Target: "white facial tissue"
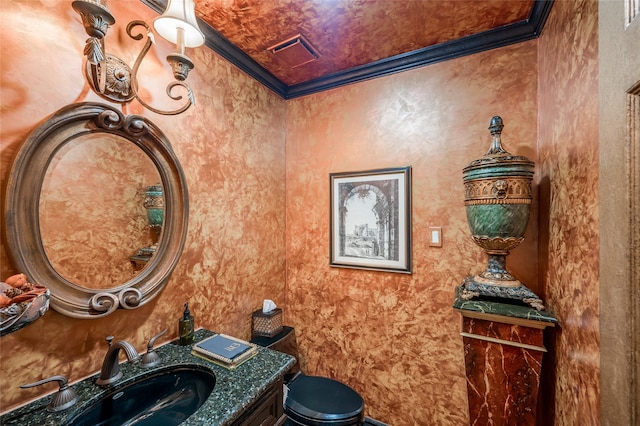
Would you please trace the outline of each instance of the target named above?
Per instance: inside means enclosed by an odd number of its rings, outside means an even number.
[[[267,313],[275,309],[276,308],[276,304],[271,300],[269,299],[265,299],[263,302],[263,306],[262,311],[263,313]]]

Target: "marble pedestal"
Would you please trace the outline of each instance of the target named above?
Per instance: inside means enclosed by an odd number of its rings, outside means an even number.
[[[462,333],[464,348],[470,421],[470,425],[512,425],[517,426],[536,425],[536,410],[543,354],[547,351],[543,345],[543,332],[546,327],[552,327],[558,322],[550,313],[523,306],[491,301],[466,300],[456,297],[453,307],[462,314]]]

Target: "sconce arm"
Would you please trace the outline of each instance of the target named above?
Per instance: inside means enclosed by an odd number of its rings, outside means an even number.
[[[168,84],[167,87],[166,92],[169,97],[174,100],[180,100],[184,97],[180,95],[176,96],[172,95],[172,89],[176,86],[180,86],[184,87],[187,91],[187,102],[181,107],[177,109],[168,111],[162,110],[157,109],[153,107],[140,98],[137,91],[137,87],[133,84],[132,84],[134,96],[143,106],[152,111],[158,114],[165,115],[176,115],[181,113],[187,110],[191,105],[195,104],[193,93],[189,86],[185,83],[175,81]]]
[[[138,26],[143,26],[146,30],[147,40],[143,48],[137,58],[132,69],[131,86],[133,96],[146,108],[158,114],[165,115],[177,115],[187,110],[191,105],[195,104],[194,94],[188,85],[182,81],[174,81],[168,84],[166,90],[167,95],[172,99],[177,101],[181,100],[184,96],[172,94],[173,88],[177,86],[182,86],[187,92],[187,102],[181,107],[175,110],[163,110],[157,109],[148,104],[139,96],[137,74],[142,61],[154,42],[153,35],[150,26],[143,21],[137,20],[129,23],[127,27],[127,33],[132,39],[139,40],[143,38],[142,33],[133,34],[133,29]]]

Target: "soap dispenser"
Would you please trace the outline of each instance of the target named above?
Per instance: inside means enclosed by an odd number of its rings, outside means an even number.
[[[194,339],[194,319],[191,315],[188,307],[188,303],[185,303],[184,306],[185,307],[183,315],[179,320],[179,339],[180,345],[185,346],[193,343]]]

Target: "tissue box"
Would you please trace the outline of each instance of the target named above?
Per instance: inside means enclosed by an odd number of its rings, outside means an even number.
[[[267,313],[263,313],[261,309],[257,310],[252,313],[252,336],[255,337],[259,336],[264,337],[272,337],[281,332],[283,328],[282,315],[282,308],[277,308]]]

